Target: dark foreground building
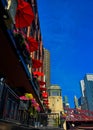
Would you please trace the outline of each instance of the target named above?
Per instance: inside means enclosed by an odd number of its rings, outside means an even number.
[[[2,120],[14,122],[19,122],[23,124],[27,124],[32,123],[33,126],[38,119],[38,113],[46,112],[48,108],[48,105],[44,104],[44,99],[49,97],[48,96],[48,95],[45,88],[41,87],[44,85],[45,87],[45,83],[43,80],[44,73],[43,72],[43,65],[44,55],[43,46],[40,28],[38,13],[37,5],[36,0],[11,0],[9,1],[5,0],[1,0],[0,3],[0,119]]]

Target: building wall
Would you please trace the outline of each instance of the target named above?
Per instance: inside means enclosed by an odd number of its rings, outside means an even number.
[[[62,97],[60,96],[49,96],[49,106],[53,113],[60,113],[60,111],[64,111],[63,110]]]

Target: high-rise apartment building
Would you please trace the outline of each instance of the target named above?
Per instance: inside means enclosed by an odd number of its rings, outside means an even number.
[[[46,83],[46,87],[49,88],[50,86],[50,54],[49,50],[48,50],[44,48],[44,59],[43,64],[44,68],[43,66],[44,70],[45,78]]]
[[[84,78],[84,85],[83,83],[84,87],[84,92],[82,96],[83,97],[82,104],[82,108],[88,110],[93,111],[93,74],[86,74]],[[82,84],[80,85],[82,86]],[[82,88],[83,87],[81,87],[81,88]]]

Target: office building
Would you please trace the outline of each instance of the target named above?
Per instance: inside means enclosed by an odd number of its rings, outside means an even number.
[[[81,91],[83,92],[82,95],[82,107],[81,105],[82,109],[93,111],[93,74],[86,74],[83,81],[84,81],[82,85],[82,81],[81,84]]]
[[[85,88],[85,93],[84,93],[86,101],[86,105],[88,110],[93,111],[93,74],[86,74],[84,78]]]
[[[68,101],[68,97],[67,96],[63,96],[63,107],[65,108],[69,108],[70,106]]]

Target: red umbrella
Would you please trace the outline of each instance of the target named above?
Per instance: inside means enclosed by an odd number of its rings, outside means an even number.
[[[42,91],[46,91],[48,89],[45,87],[40,87],[41,92]]]
[[[27,38],[27,39],[29,43],[29,48],[31,53],[32,52],[38,50],[38,43],[34,38],[30,37]]]
[[[47,98],[48,97],[48,93],[47,92],[43,92],[42,95],[43,98]]]
[[[44,104],[49,105],[49,102],[43,102]]]
[[[25,27],[30,26],[34,18],[34,14],[30,5],[30,4],[22,0],[18,0],[18,6],[16,12],[15,21],[15,25],[17,28],[21,28]]]
[[[35,71],[33,72],[34,76],[36,75],[39,76],[44,76],[44,73],[43,72]]]
[[[32,59],[32,68],[38,68],[42,66],[42,62],[41,61],[36,59]]]
[[[43,101],[47,101],[48,103],[48,99],[46,98],[44,98]]]
[[[40,86],[41,85],[45,85],[47,83],[43,81],[39,81]]]

